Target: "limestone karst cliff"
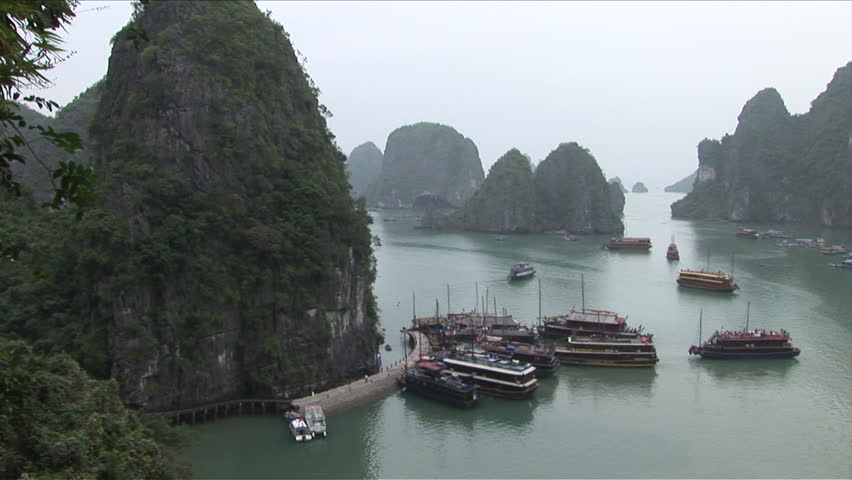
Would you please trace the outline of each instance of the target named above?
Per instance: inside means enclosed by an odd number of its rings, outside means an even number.
[[[367,187],[378,177],[381,172],[383,154],[373,142],[367,142],[355,147],[347,159],[346,165],[349,181],[352,187],[353,195],[358,196],[363,195],[366,191]]]
[[[463,210],[454,215],[452,221],[453,227],[479,231],[508,232],[526,232],[534,230],[536,225],[535,208],[535,187],[532,166],[529,160],[516,149],[512,149],[501,157],[491,168],[482,186],[466,203]]]
[[[152,410],[174,409],[225,398],[248,397],[296,397],[374,370],[380,337],[372,283],[375,277],[368,215],[351,197],[342,154],[335,146],[311,82],[298,61],[284,29],[261,12],[253,2],[160,2],[144,3],[129,25],[117,34],[89,137],[89,153],[98,178],[99,203],[75,223],[62,212],[38,217],[51,228],[31,224],[17,263],[4,265],[0,283],[0,305],[6,307],[0,326],[46,351],[68,351],[94,374],[113,377],[125,404]],[[15,243],[24,235],[10,228]],[[35,270],[46,280],[35,281]],[[32,232],[45,232],[45,240]]]
[[[632,193],[647,193],[648,191],[647,187],[641,182],[636,182],[633,186],[631,192]]]
[[[713,218],[737,221],[770,222],[796,222],[841,227],[852,227],[852,140],[852,62],[838,69],[824,92],[813,101],[808,113],[790,116],[779,93],[773,89],[764,89],[747,102],[738,118],[739,123],[734,133],[717,140],[704,139],[698,146],[698,177],[692,192],[671,206],[672,216],[676,218]]]
[[[432,209],[426,212],[421,222],[424,227],[508,233],[559,231],[578,233],[621,233],[624,227],[619,218],[623,204],[619,206],[611,204],[611,185],[606,182],[596,161],[587,150],[573,142],[562,144],[533,170],[528,158],[515,148],[504,154],[492,167],[481,189],[467,202],[461,211],[449,212],[444,209]],[[622,200],[624,195],[616,189]]]
[[[692,191],[695,181],[697,177],[697,170],[692,173],[677,182],[664,188],[664,192],[681,193],[688,193]]]
[[[595,159],[587,149],[582,147],[575,142],[561,144],[546,157],[537,167],[535,173],[537,222],[540,230],[565,230],[576,233],[621,233],[625,228],[610,204],[609,187]]]
[[[463,136],[451,127],[433,123],[419,123],[395,129],[388,137],[380,176],[367,188],[366,196],[369,206],[410,208],[419,195],[437,195],[458,208],[478,190],[484,179],[484,175],[477,147],[472,140]]]

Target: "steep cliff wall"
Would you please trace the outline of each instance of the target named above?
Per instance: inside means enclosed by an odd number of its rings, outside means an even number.
[[[96,169],[102,177],[103,217],[118,222],[116,240],[105,251],[120,251],[122,256],[111,258],[95,286],[100,314],[105,322],[112,372],[125,403],[152,409],[167,409],[240,395],[298,395],[374,369],[378,338],[372,288],[373,277],[368,216],[351,200],[342,154],[335,148],[316,99],[316,91],[299,64],[285,31],[250,2],[152,2],[116,37],[101,100],[91,132]],[[149,41],[139,41],[132,31],[144,31]]]
[[[358,196],[363,195],[370,184],[381,174],[383,154],[373,142],[367,142],[358,146],[352,151],[347,160],[346,165],[349,181],[352,187],[353,195]]]
[[[78,134],[83,145],[83,149],[71,155],[49,142],[38,139],[39,135],[36,130],[24,130],[23,135],[31,142],[28,148],[20,150],[25,159],[25,163],[12,162],[12,170],[18,181],[31,191],[36,201],[43,202],[53,198],[53,187],[44,166],[53,169],[62,161],[72,160],[86,165],[89,161],[88,128],[94,115],[96,106],[100,99],[101,80],[79,95],[56,113],[55,117],[46,116],[25,106],[21,106],[20,113],[29,126],[39,125],[60,132],[72,132]]]
[[[721,141],[705,139],[698,146],[699,169],[694,189],[684,198],[672,204],[672,216],[678,218],[717,218],[735,221],[796,222],[852,228],[852,197],[848,193],[852,187],[852,62],[838,70],[824,92],[814,101],[808,113],[796,116],[789,114],[778,92],[773,89],[764,89],[747,102],[738,118],[739,122],[734,134],[723,137]]]
[[[577,233],[621,233],[625,227],[614,212],[610,200],[609,187],[596,161],[589,151],[576,143],[562,143],[540,163],[535,172],[537,222],[540,230],[565,230]]]
[[[384,154],[381,174],[367,190],[366,197],[369,205],[384,207],[411,207],[417,197],[423,195],[438,195],[457,207],[461,207],[483,183],[484,175],[477,147],[470,139],[465,137],[449,126],[431,123],[419,123],[399,128],[389,135]]]
[[[619,179],[616,177],[608,182],[610,201],[610,205],[613,213],[619,216],[623,215],[625,204],[624,188]]]
[[[482,186],[466,203],[463,210],[451,217],[452,227],[478,231],[503,232],[526,232],[536,230],[535,207],[535,187],[531,162],[516,149],[512,149],[501,157],[491,168]]]

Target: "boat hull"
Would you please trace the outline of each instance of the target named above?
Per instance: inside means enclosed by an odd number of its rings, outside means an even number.
[[[461,392],[455,391],[434,383],[413,377],[403,375],[401,384],[405,387],[405,392],[411,392],[424,397],[428,398],[461,408],[470,408],[478,404],[479,396],[477,391],[467,392]]]
[[[677,281],[678,285],[682,287],[699,289],[711,291],[728,292],[732,292],[739,288],[736,284],[730,285],[718,286],[720,285],[711,285],[696,283],[685,281],[678,279]]]
[[[801,351],[797,348],[785,351],[763,352],[729,352],[709,351],[702,348],[698,348],[689,353],[701,356],[706,359],[773,359],[792,358],[798,356]]]

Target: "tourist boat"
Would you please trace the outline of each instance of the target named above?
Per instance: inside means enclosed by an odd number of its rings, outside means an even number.
[[[790,334],[783,329],[779,331],[762,330],[717,331],[705,342],[700,346],[691,346],[688,352],[692,355],[699,355],[703,358],[716,359],[741,359],[764,358],[791,358],[799,355],[800,350],[792,346]]]
[[[305,411],[304,418],[307,425],[311,432],[313,437],[319,437],[317,436],[327,437],[327,432],[326,419],[322,407],[317,405],[305,406]]]
[[[292,435],[297,442],[305,442],[313,439],[313,434],[302,415],[297,412],[289,411],[284,414],[284,418],[287,423]]]
[[[463,352],[455,351],[444,356],[441,361],[451,373],[458,375],[461,379],[478,385],[480,393],[495,396],[516,399],[528,398],[539,386],[538,381],[535,376],[535,367],[528,363],[522,363],[516,360],[501,359],[493,355],[470,352]]]
[[[558,369],[560,362],[556,356],[553,348],[547,347],[540,345],[531,345],[523,343],[499,340],[489,340],[488,337],[485,342],[480,344],[480,348],[487,352],[510,359],[528,363],[535,367],[535,373],[536,377],[540,378],[552,375]]]
[[[667,248],[666,257],[669,260],[679,260],[679,252],[675,243],[672,242]]]
[[[852,269],[852,258],[849,258],[844,260],[840,263],[835,263],[829,264],[833,267],[840,268],[847,268]]]
[[[759,238],[774,238],[787,239],[791,238],[789,235],[782,231],[771,229],[765,232],[761,232],[758,234]]]
[[[562,338],[577,334],[601,334],[626,337],[634,337],[639,335],[641,328],[633,329],[627,327],[626,317],[622,317],[612,311],[586,308],[579,310],[572,308],[569,314],[556,316],[544,317],[542,323],[539,327],[539,333],[545,336]]]
[[[507,279],[511,280],[532,278],[536,274],[535,269],[529,263],[523,262],[514,265],[511,269]]]
[[[828,247],[824,247],[820,249],[820,253],[827,255],[835,255],[847,253],[847,249],[845,247],[838,245]]]
[[[466,383],[456,375],[450,373],[443,362],[437,362],[429,360],[419,360],[405,371],[400,381],[407,392],[412,392],[422,396],[460,407],[468,408],[477,404],[479,400],[478,386],[472,383]]]
[[[528,328],[524,324],[517,328],[508,327],[504,328],[498,327],[475,327],[463,328],[455,331],[453,336],[460,341],[465,341],[474,340],[484,334],[489,336],[501,338],[503,340],[531,344],[536,342],[538,336],[536,331]]]
[[[782,330],[776,331],[761,329],[751,331],[748,327],[748,309],[745,329],[736,331],[715,331],[705,343],[701,344],[701,311],[699,321],[699,346],[693,345],[689,348],[689,354],[711,359],[755,359],[778,358],[791,358],[799,355],[800,350],[792,346],[789,332]],[[750,302],[747,307],[750,309]]]
[[[736,236],[753,239],[759,239],[759,233],[755,230],[738,227],[736,231]]]
[[[712,272],[689,270],[681,270],[678,277],[677,282],[679,286],[725,292],[731,292],[739,288],[734,282],[734,276],[721,272]]]
[[[555,352],[561,362],[568,365],[589,366],[624,367],[653,367],[659,361],[651,335],[642,335],[630,338],[599,335],[577,335],[568,338],[568,346],[556,346]]]
[[[618,249],[637,250],[649,250],[652,246],[650,238],[628,237],[622,237],[620,238],[611,238],[608,243],[605,244],[601,247],[612,250]]]

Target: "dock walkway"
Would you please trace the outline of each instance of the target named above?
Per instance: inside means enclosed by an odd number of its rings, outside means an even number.
[[[320,405],[327,416],[339,414],[353,408],[367,404],[387,397],[398,391],[400,387],[397,380],[403,373],[405,362],[401,360],[400,361],[375,374],[339,387],[313,395],[293,400],[292,403],[294,407],[301,408],[312,405]],[[426,354],[429,350],[429,342],[425,340],[420,332],[410,332],[412,337],[416,342],[408,356],[408,362],[413,363],[418,359],[420,352],[418,345],[423,348],[422,353]]]

